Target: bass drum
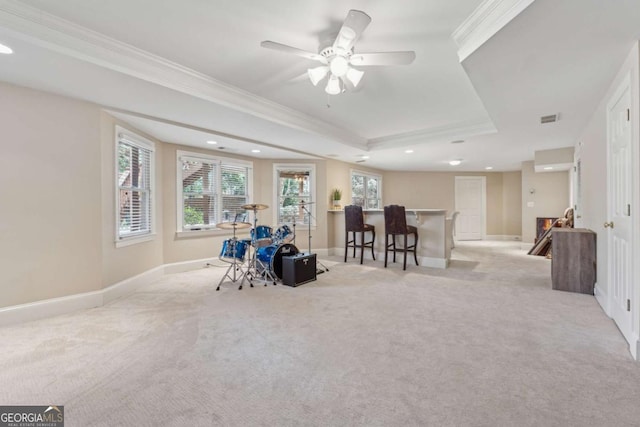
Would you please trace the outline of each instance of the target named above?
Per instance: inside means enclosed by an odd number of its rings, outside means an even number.
[[[258,265],[258,271],[261,273],[267,269],[275,276],[279,279],[282,279],[282,273],[283,269],[282,260],[282,256],[293,256],[299,253],[299,251],[295,245],[286,243],[288,244],[272,245],[256,249],[256,256],[263,266]]]

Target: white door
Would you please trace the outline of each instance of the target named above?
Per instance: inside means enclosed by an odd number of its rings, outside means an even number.
[[[466,176],[464,177],[455,177],[455,211],[459,212],[456,223],[456,240],[482,240],[485,234],[486,190],[486,177],[479,177]]]
[[[610,308],[612,317],[627,340],[632,343],[632,237],[631,216],[632,190],[631,119],[631,96],[630,79],[626,79],[609,102],[607,113],[607,147],[608,151],[607,162],[608,188],[607,206],[608,220],[604,225],[607,230],[608,260],[608,273]]]

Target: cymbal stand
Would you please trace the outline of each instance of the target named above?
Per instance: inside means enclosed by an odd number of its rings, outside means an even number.
[[[219,291],[221,285],[227,277],[233,283],[237,282],[238,280],[242,279],[239,286],[238,290],[242,290],[243,285],[245,277],[247,272],[242,270],[242,264],[245,262],[239,263],[237,262],[238,246],[238,240],[236,237],[236,227],[234,224],[233,229],[233,237],[231,240],[231,251],[233,259],[225,274],[220,281],[215,291]],[[238,277],[237,273],[239,270],[241,273]],[[234,271],[231,276],[230,271]]]
[[[311,219],[315,219],[311,214],[311,212],[304,206],[306,205],[301,205],[302,210],[307,213],[308,219],[308,249],[309,247],[308,253],[310,256],[311,252],[311,238],[312,240],[311,231]],[[318,264],[325,270],[323,270],[319,268],[317,270],[318,273],[328,272],[329,270],[326,266],[316,259],[317,264]]]
[[[294,214],[292,217],[293,237],[292,243],[295,247],[296,232],[295,234],[296,224],[296,217]]]

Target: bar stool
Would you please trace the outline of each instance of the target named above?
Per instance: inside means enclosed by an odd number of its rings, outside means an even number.
[[[364,223],[364,219],[362,207],[354,205],[349,205],[344,208],[345,216],[345,249],[344,262],[348,261],[347,260],[348,247],[353,247],[353,256],[355,259],[356,253],[356,249],[358,246],[361,250],[360,257],[360,264],[363,264],[363,257],[364,249],[370,247],[371,249],[373,260],[375,260],[374,246],[375,236],[375,227],[372,225]],[[365,232],[372,232],[372,238],[370,242],[365,242]],[[357,233],[360,233],[361,239],[360,245],[357,242]],[[349,233],[352,232],[353,240],[349,240]]]
[[[419,265],[416,252],[418,237],[417,227],[406,224],[406,215],[404,206],[394,205],[384,206],[385,230],[385,269],[387,266],[388,251],[393,250],[393,262],[396,263],[396,252],[404,252],[403,270],[406,270],[407,252],[413,252],[416,265]],[[404,246],[401,248],[396,248],[396,244],[395,239],[397,235],[404,236]],[[414,237],[413,245],[408,246],[408,235],[413,233]],[[392,242],[388,243],[389,235],[392,235]]]

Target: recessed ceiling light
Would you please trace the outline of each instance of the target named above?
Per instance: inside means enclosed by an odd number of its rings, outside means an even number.
[[[414,152],[414,150],[409,149],[404,151],[406,152],[404,153],[410,154]]]
[[[258,149],[252,149],[251,152],[254,153],[260,153],[260,150]]]
[[[484,168],[487,170],[491,170],[494,168],[490,166],[488,166]]]
[[[553,167],[549,166],[547,167],[542,168],[545,170],[553,170]]]
[[[452,160],[448,163],[452,166],[456,166],[461,164],[461,160]]]
[[[213,145],[217,144],[217,142],[212,140],[208,140],[207,142],[206,140],[207,144]]]
[[[371,157],[367,155],[361,155],[360,158],[364,159],[368,159]]]
[[[5,45],[1,44],[0,45],[0,54],[12,54],[13,52],[13,50],[9,47]]]

